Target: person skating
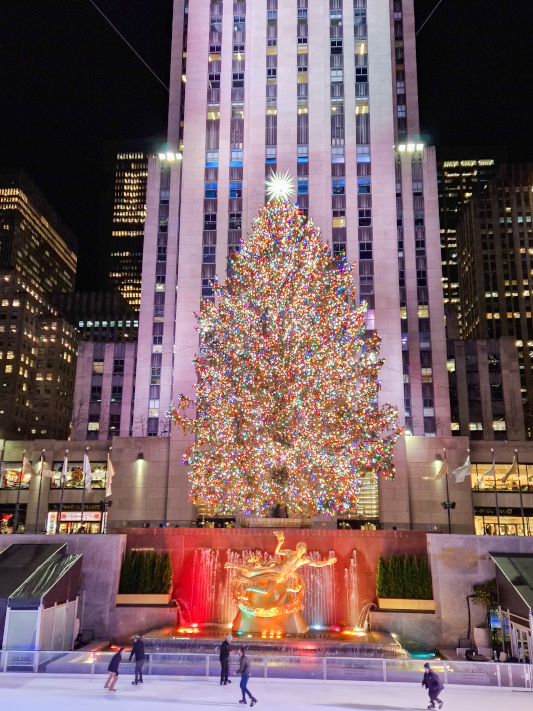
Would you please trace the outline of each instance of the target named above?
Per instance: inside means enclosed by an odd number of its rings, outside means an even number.
[[[144,643],[138,634],[133,636],[134,643],[131,650],[129,661],[131,662],[133,657],[135,657],[135,680],[131,683],[134,685],[138,685],[138,683],[143,683],[142,670],[145,659]]]
[[[429,663],[425,663],[424,666],[425,673],[422,682],[422,686],[425,686],[428,690],[430,702],[428,709],[436,709],[435,703],[438,703],[439,710],[443,707],[443,703],[439,698],[440,693],[444,687],[439,677],[430,667]]]
[[[124,651],[124,647],[121,647],[117,653],[113,656],[108,666],[109,676],[107,680],[104,688],[109,688],[110,693],[111,692],[115,691],[115,686],[118,679],[118,671],[121,660],[122,652]]]
[[[254,706],[257,702],[257,700],[250,692],[247,687],[247,685],[250,675],[250,664],[246,656],[244,647],[240,647],[239,652],[240,659],[239,662],[239,668],[236,674],[241,674],[241,679],[240,686],[243,698],[238,702],[246,705],[246,693],[250,698],[250,707]]]
[[[220,650],[220,656],[221,672],[220,685],[231,683],[231,680],[228,679],[229,669],[230,645],[232,639],[232,635],[228,635],[222,644]]]

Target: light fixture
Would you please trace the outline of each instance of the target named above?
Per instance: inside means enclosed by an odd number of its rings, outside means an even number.
[[[408,143],[407,146],[407,151],[410,152],[414,152],[415,148],[415,144],[413,143]]]
[[[143,452],[139,452],[137,456],[137,460],[144,460],[144,457]]]
[[[419,151],[423,151],[424,149],[424,145],[423,143],[420,143],[416,144],[416,150]]]
[[[406,148],[406,145],[404,144],[400,144],[398,147],[398,151],[401,152],[405,152]]]

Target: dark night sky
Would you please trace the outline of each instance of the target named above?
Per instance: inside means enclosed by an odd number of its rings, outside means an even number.
[[[0,97],[0,167],[24,167],[80,240],[79,288],[86,289],[101,287],[103,273],[96,277],[105,248],[98,236],[103,179],[102,158],[105,142],[164,136],[168,95],[87,0],[5,0],[0,3]],[[494,0],[444,0],[418,37],[418,52],[421,131],[434,145],[508,146],[511,160],[533,159],[533,133],[530,128],[533,103],[533,65],[530,48],[533,37],[533,3],[511,0],[507,4]],[[167,84],[172,0],[97,0],[100,7]],[[418,28],[436,4],[436,0],[415,0]]]

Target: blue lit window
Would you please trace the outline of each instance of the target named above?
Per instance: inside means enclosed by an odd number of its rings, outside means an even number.
[[[217,182],[206,182],[205,185],[205,198],[208,199],[216,199],[217,197]]]
[[[370,149],[369,145],[357,145],[357,163],[370,163]]]
[[[309,151],[308,145],[302,144],[298,145],[297,154],[297,162],[300,163],[308,163]]]
[[[370,193],[370,181],[371,181],[370,177],[358,177],[358,193],[361,194],[366,194]]]
[[[265,159],[267,164],[271,164],[276,163],[276,146],[267,146],[266,149]]]
[[[243,150],[231,150],[230,159],[230,167],[241,167],[243,163]]]
[[[242,196],[242,182],[238,181],[240,182],[230,182],[230,198],[241,198]]]
[[[334,178],[332,181],[332,194],[337,195],[341,195],[345,194],[345,178]]]
[[[206,152],[206,167],[218,167],[218,150],[209,150],[207,151]]]
[[[298,179],[298,194],[308,194],[308,177],[301,177],[299,178]]]

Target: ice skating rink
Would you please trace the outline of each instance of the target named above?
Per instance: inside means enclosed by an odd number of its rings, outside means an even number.
[[[119,677],[115,693],[103,689],[106,677],[98,675],[94,677],[11,674],[0,674],[0,689],[3,709],[15,709],[19,711],[50,711],[60,709],[74,709],[78,711],[101,711],[106,708],[116,711],[152,711],[166,709],[193,709],[197,711],[213,711],[214,707],[240,708],[239,679],[234,677],[232,684],[222,688],[216,681],[185,681],[153,678],[147,679],[143,685],[132,686],[130,674]],[[258,698],[257,710],[296,711],[307,709],[357,711],[397,711],[426,709],[428,701],[427,693],[421,686],[409,684],[377,684],[361,682],[330,682],[293,680],[264,680],[251,677],[249,684],[250,691]],[[441,698],[445,702],[444,709],[451,711],[490,711],[509,707],[514,711],[531,711],[533,707],[533,692],[503,690],[478,687],[455,687],[444,690]]]

